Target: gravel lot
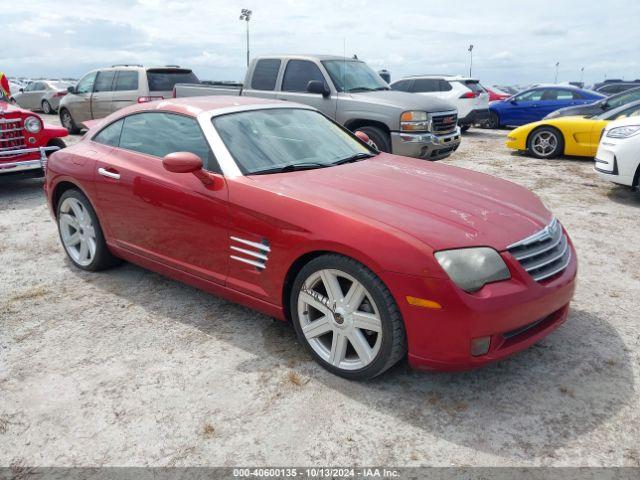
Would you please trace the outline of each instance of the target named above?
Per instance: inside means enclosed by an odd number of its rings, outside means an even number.
[[[542,197],[571,233],[580,259],[579,285],[568,322],[540,344],[504,362],[474,372],[450,374],[415,372],[402,364],[371,383],[353,383],[331,375],[316,365],[296,341],[292,327],[129,264],[104,273],[92,274],[74,269],[65,257],[43,197],[41,180],[0,180],[0,440],[0,465],[78,466],[127,465],[179,466],[194,465],[383,465],[640,466],[640,334],[638,313],[640,304],[640,252],[638,245],[640,193],[600,181],[592,172],[592,162],[578,159],[540,161],[511,154],[504,146],[506,132],[474,130],[464,137],[461,149],[445,162],[485,172],[522,184]]]

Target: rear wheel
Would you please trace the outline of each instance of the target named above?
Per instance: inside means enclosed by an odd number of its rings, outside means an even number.
[[[541,127],[534,130],[529,136],[527,143],[527,149],[534,157],[543,159],[548,158],[553,158],[558,156],[564,151],[564,140],[561,133],[557,129],[550,127]]]
[[[391,152],[391,142],[389,134],[383,130],[377,127],[369,126],[363,126],[356,129],[365,133],[369,137],[371,145],[378,150],[389,153]]]
[[[43,100],[41,106],[43,113],[47,114],[51,114],[53,111],[53,109],[50,104],[47,100]]]
[[[77,126],[70,113],[66,108],[62,108],[59,112],[60,119],[62,126],[66,128],[71,134],[76,134],[80,133],[80,128]]]
[[[103,270],[119,263],[118,259],[111,254],[107,247],[102,230],[94,210],[86,196],[78,190],[73,189],[65,191],[58,202],[57,213],[57,220],[60,238],[67,255],[74,265],[84,270],[93,271]]]
[[[488,124],[489,128],[493,129],[497,129],[500,128],[500,120],[498,114],[492,111],[491,110]]]
[[[340,255],[332,254],[317,257],[304,266],[295,279],[290,300],[292,319],[299,339],[309,350],[317,362],[332,373],[353,380],[369,379],[381,374],[400,360],[406,352],[405,331],[399,310],[389,290],[375,274],[357,261]]]

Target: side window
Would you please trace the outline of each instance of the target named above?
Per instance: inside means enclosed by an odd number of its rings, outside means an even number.
[[[129,91],[138,89],[138,71],[119,71],[117,76],[114,91]]]
[[[640,88],[628,92],[616,98],[607,100],[607,103],[610,108],[615,108],[631,102],[633,101],[640,100]]]
[[[575,98],[580,98],[578,95],[574,96],[574,92],[567,90],[557,90],[557,100],[571,100]]]
[[[33,91],[41,91],[45,89],[45,87],[43,83],[41,82],[37,82],[33,84]]]
[[[534,90],[526,92],[525,92],[516,96],[515,100],[520,102],[531,101],[537,101],[541,100],[543,94],[543,90]]]
[[[276,81],[281,62],[279,59],[264,59],[258,61],[253,72],[253,76],[251,82],[251,88],[258,90],[275,90]]]
[[[76,87],[77,93],[92,93],[94,84],[96,77],[97,72],[92,72],[81,79],[78,83]]]
[[[426,92],[435,92],[440,91],[440,79],[415,79],[412,89],[412,92],[419,92],[417,93]]]
[[[110,71],[100,71],[97,76],[95,83],[94,92],[99,92],[112,91],[113,87],[113,82],[115,75],[116,71],[112,70]]]
[[[391,89],[395,91],[403,91],[405,92],[410,91],[411,80],[401,80],[391,85]]]
[[[91,139],[95,142],[106,145],[110,146],[117,147],[119,144],[122,128],[124,122],[123,118],[117,121],[104,128],[96,135]]]
[[[135,114],[125,117],[124,123],[120,137],[119,147],[125,149],[134,151],[161,158],[170,153],[182,151],[190,152],[199,156],[203,161],[204,166],[207,170],[219,172],[220,170],[205,138],[196,120],[192,118],[175,114],[156,112],[158,113],[147,113]]]
[[[439,80],[439,83],[440,91],[451,91],[453,88],[449,82],[445,80]]]
[[[542,95],[541,100],[544,101],[554,101],[558,99],[558,92],[560,91],[553,89],[544,89]]]
[[[319,68],[313,62],[302,60],[290,60],[287,64],[284,75],[282,86],[282,91],[299,92],[306,92],[309,81],[317,80],[326,84],[323,76]]]

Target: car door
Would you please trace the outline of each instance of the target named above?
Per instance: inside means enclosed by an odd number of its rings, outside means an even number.
[[[139,89],[140,81],[140,70],[136,69],[137,70],[119,70],[116,76],[111,108],[112,112],[116,111],[127,106],[137,103],[137,100],[140,95]]]
[[[95,182],[98,204],[110,236],[118,247],[159,263],[216,283],[225,283],[228,263],[228,193],[225,181],[215,190],[207,186],[193,173],[172,173],[164,169],[162,159],[164,155],[178,151],[189,151],[201,157],[208,170],[219,171],[208,144],[195,118],[164,112],[135,113],[109,126],[96,135],[96,141],[101,142],[101,135],[112,138],[117,136],[113,149],[96,162]],[[109,127],[116,132],[108,132]]]
[[[94,86],[94,90],[91,99],[91,114],[93,119],[99,119],[108,116],[112,111],[113,87],[116,71],[114,70],[102,70],[98,72]]]
[[[337,105],[337,94],[330,85],[320,69],[315,63],[307,60],[302,60],[292,59],[287,62],[285,67],[280,90],[276,98],[283,100],[288,100],[305,104],[315,107],[330,118],[335,118]],[[316,93],[311,93],[307,92],[307,86],[310,81],[318,81],[322,82],[330,93],[326,96]]]
[[[543,90],[537,89],[524,92],[501,104],[500,116],[502,124],[515,126],[522,125],[529,123],[538,119],[536,113],[538,106],[543,94]]]
[[[33,110],[38,108],[38,99],[42,94],[43,86],[42,82],[31,82],[25,90],[18,103],[21,107],[26,109]]]
[[[75,122],[80,123],[84,121],[92,119],[91,110],[91,99],[97,74],[95,71],[89,73],[79,80],[73,92],[68,94],[65,99],[64,105],[70,112]]]

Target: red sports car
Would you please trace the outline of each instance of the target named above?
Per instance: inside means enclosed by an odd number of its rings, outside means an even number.
[[[542,339],[565,320],[574,289],[577,264],[574,248],[563,227],[533,194],[518,185],[465,169],[381,153],[369,146],[362,132],[354,135],[309,106],[263,99],[219,96],[160,101],[124,108],[92,126],[80,143],[52,155],[48,165],[45,190],[65,251],[76,266],[86,270],[102,270],[124,259],[293,323],[299,338],[321,365],[336,374],[355,379],[376,377],[408,354],[409,363],[418,368],[467,369],[505,357]]]
[[[484,87],[487,91],[489,95],[489,101],[498,101],[503,100],[512,96],[511,94],[504,92],[496,87]]]
[[[42,169],[48,155],[52,152],[65,147],[64,141],[60,137],[68,136],[68,131],[64,128],[44,124],[40,117],[32,112],[10,104],[7,98],[0,91],[0,175],[11,173],[17,173],[41,176],[44,173]]]

